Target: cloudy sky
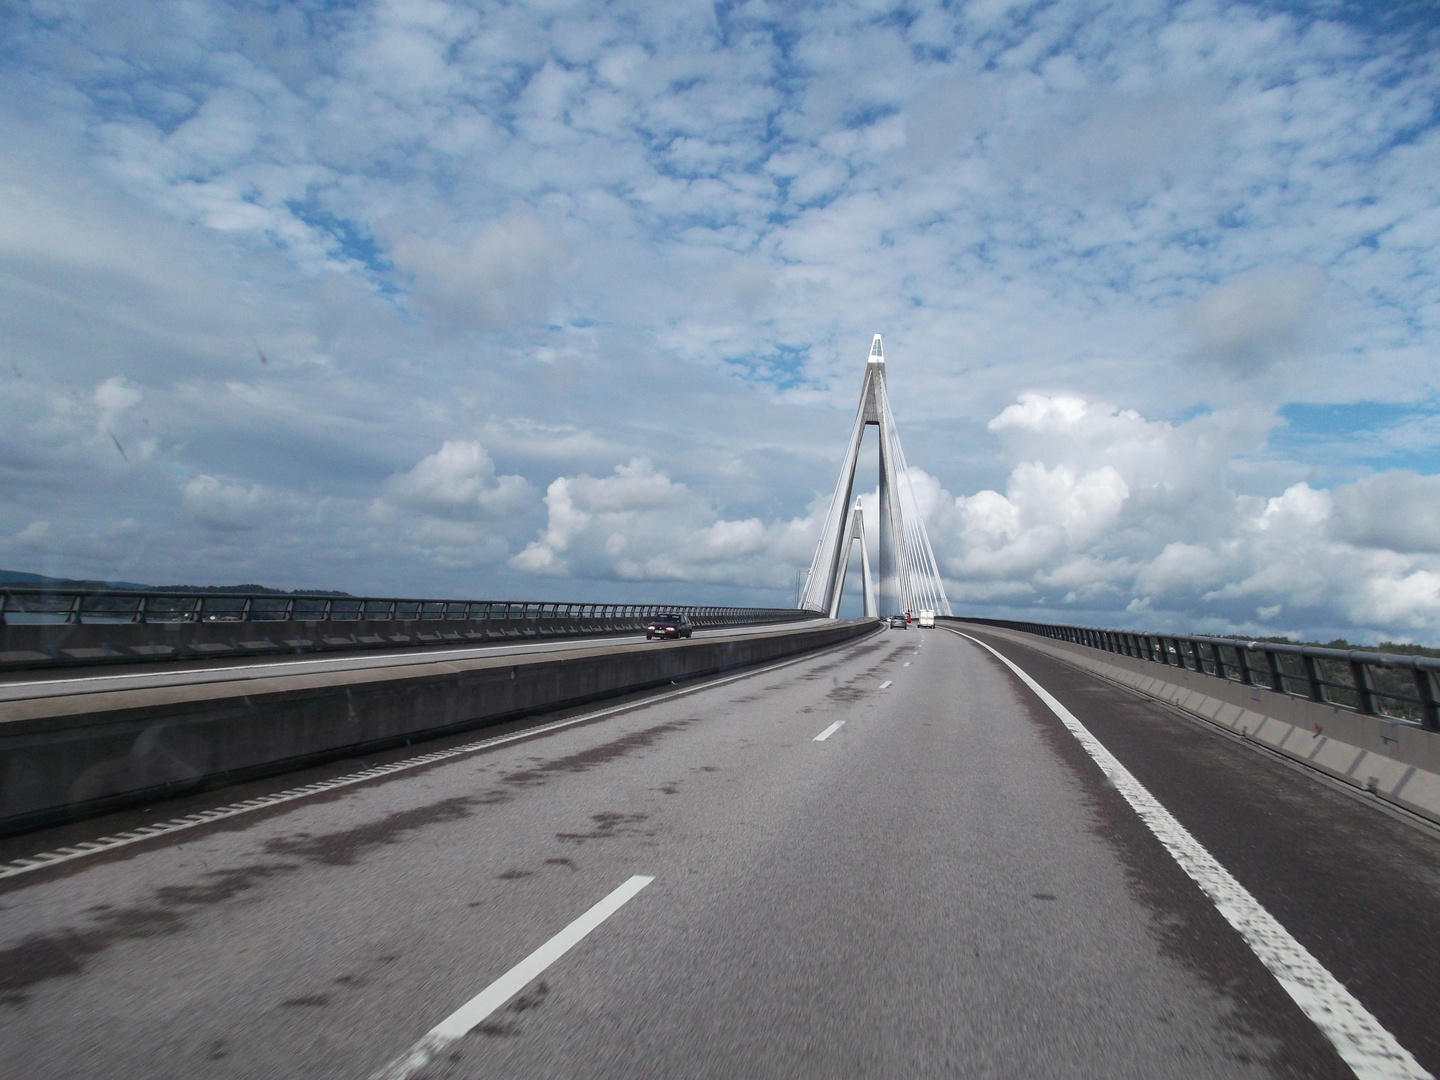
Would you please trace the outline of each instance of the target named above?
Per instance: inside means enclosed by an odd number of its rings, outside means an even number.
[[[386,594],[792,604],[796,569],[807,568],[851,421],[872,332],[885,334],[890,390],[934,545],[956,610],[1152,628],[1440,639],[1440,23],[1430,6],[1258,2],[711,4],[366,2],[320,3],[40,1],[4,6],[0,28],[0,568],[155,583],[249,582]]]

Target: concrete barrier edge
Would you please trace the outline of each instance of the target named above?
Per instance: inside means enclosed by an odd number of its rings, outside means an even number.
[[[1440,736],[1417,727],[1251,687],[1126,657],[1120,657],[1022,632],[955,620],[954,627],[1008,640],[1046,654],[1179,709],[1192,716],[1382,800],[1440,825]]]
[[[344,684],[295,678],[296,689],[242,685],[219,695],[212,684],[188,703],[172,695],[148,705],[112,694],[90,714],[57,709],[56,715],[0,723],[0,833],[14,833],[175,795],[247,780],[505,722],[521,717],[753,666],[847,643],[880,629],[872,619],[790,631],[767,629],[753,634],[654,646],[604,647],[561,657],[432,665],[432,673],[397,679],[394,669],[358,673]]]

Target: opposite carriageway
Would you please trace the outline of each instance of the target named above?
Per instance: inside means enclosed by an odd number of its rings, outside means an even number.
[[[220,591],[13,587],[0,588],[0,671],[81,665],[209,659],[336,650],[382,649],[591,637],[639,632],[650,617],[663,612],[684,613],[697,628],[768,625],[802,621],[814,615],[803,610],[745,607],[498,600],[409,599]]]
[[[19,637],[88,631],[94,648],[57,647],[0,680],[0,831],[17,831],[132,804],[392,747],[799,654],[874,630],[874,621],[836,623],[792,610],[577,605],[486,605],[496,617],[485,619],[350,620],[374,635],[346,634],[342,618],[312,624],[266,617],[254,598],[221,597],[232,617],[210,607],[211,597],[197,597],[187,620],[15,622],[3,627],[10,645]],[[651,611],[689,612],[699,632],[690,640],[653,645],[637,634]],[[118,634],[167,634],[175,650],[157,661]],[[283,655],[297,632],[332,653],[320,657],[319,646]],[[86,597],[91,611],[114,611],[113,597]],[[348,613],[367,614],[364,600],[354,602]],[[105,662],[125,650],[125,664]]]

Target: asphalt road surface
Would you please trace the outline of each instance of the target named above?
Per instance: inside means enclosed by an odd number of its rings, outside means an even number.
[[[0,881],[0,1075],[19,1077],[1078,1077],[1346,1077],[1353,1071],[1046,704],[982,647],[945,631],[891,631],[800,661],[645,700],[596,719]],[[1218,733],[1023,647],[990,638],[1084,725],[1416,1061],[1410,1076],[1440,1069],[1435,1007],[1440,1001],[1440,839]],[[33,849],[114,831],[114,820],[102,819],[6,842]]]

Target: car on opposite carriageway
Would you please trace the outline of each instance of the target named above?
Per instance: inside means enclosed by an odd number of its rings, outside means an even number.
[[[693,635],[693,628],[686,615],[678,613],[665,613],[654,616],[645,627],[647,640],[658,638],[668,639],[689,638]]]

